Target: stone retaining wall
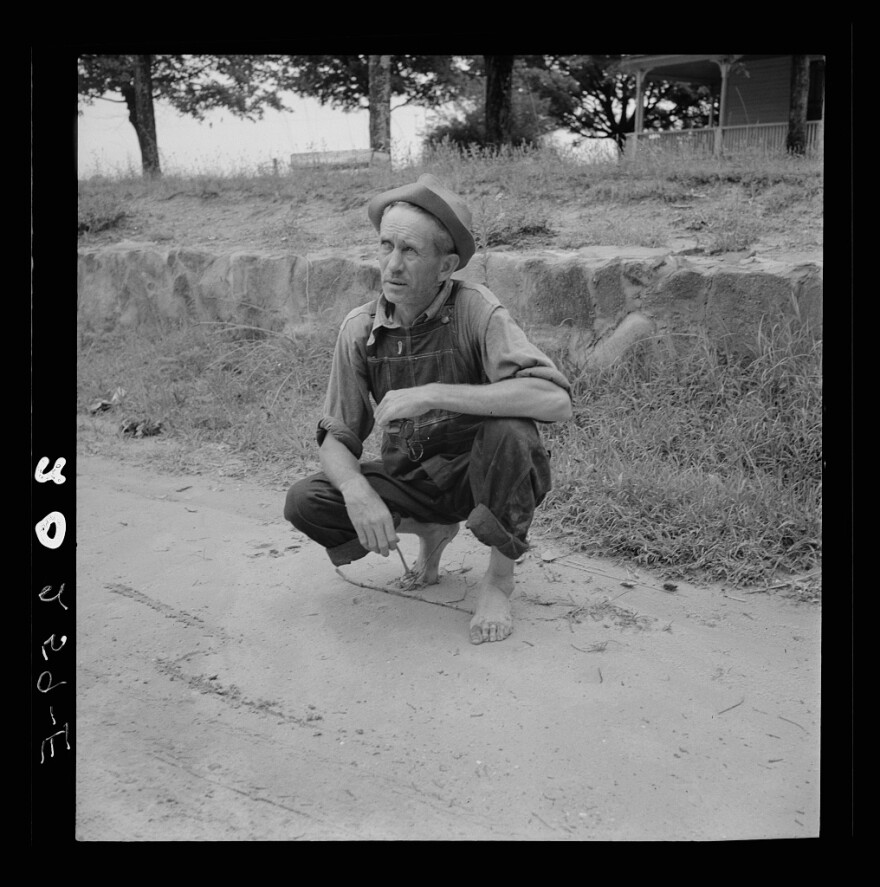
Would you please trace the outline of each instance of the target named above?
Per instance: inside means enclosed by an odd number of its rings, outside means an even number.
[[[568,342],[574,356],[586,363],[605,363],[636,340],[652,335],[703,328],[714,336],[748,336],[758,325],[787,317],[799,319],[821,335],[823,308],[822,261],[769,261],[755,256],[718,258],[678,254],[662,249],[602,247],[574,251],[492,252],[477,254],[458,277],[487,285],[534,337]],[[373,255],[331,253],[302,256],[246,251],[217,255],[202,250],[161,247],[152,243],[125,242],[108,247],[78,251],[78,311],[81,321],[93,328],[184,320],[226,321],[291,332],[319,322],[338,323],[348,310],[376,296],[379,288],[378,266]]]

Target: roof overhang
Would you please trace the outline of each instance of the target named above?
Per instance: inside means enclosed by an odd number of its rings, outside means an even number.
[[[617,65],[622,72],[633,74],[639,70],[644,72],[647,80],[663,80],[707,84],[718,83],[721,78],[720,62],[733,62],[743,57],[742,55],[720,54],[708,55],[634,55],[623,58]]]

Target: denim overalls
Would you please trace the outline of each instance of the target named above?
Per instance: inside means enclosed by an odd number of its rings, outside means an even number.
[[[458,285],[456,281],[447,300],[434,318],[406,329],[380,327],[375,334],[375,341],[367,346],[367,360],[371,391],[378,405],[389,390],[409,388],[435,382],[450,384],[481,384],[486,381],[476,361],[466,361],[460,351],[455,308]],[[483,417],[450,412],[445,410],[431,410],[423,415],[395,423],[383,437],[381,452],[383,464],[390,475],[403,479],[413,476],[420,466],[442,490],[448,485],[449,465],[455,456],[470,452],[474,440],[483,422]]]

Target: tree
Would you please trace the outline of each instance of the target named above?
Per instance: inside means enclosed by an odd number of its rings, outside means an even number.
[[[809,73],[809,58],[805,55],[793,55],[792,61],[789,118],[789,123],[786,144],[787,151],[793,154],[802,155],[806,153],[806,129],[810,80]]]
[[[514,56],[484,55],[486,81],[485,106],[485,125],[487,142],[493,146],[499,146],[510,142],[511,126],[512,91]]]
[[[180,112],[201,120],[207,111],[222,107],[246,119],[259,119],[265,107],[285,109],[280,94],[288,70],[285,56],[255,55],[81,55],[78,60],[79,98],[88,105],[96,100],[121,101],[125,103],[140,146],[144,175],[161,176],[153,103],[158,99],[166,101]]]
[[[370,147],[372,151],[390,153],[391,147],[391,57],[387,55],[370,55],[368,70]]]
[[[626,134],[635,131],[636,82],[634,77],[619,70],[615,64],[623,57],[607,55],[585,55],[581,56],[530,56],[525,59],[529,65],[526,80],[538,94],[549,101],[548,112],[559,124],[574,133],[589,137],[613,138],[621,152],[625,145]],[[708,88],[663,81],[649,81],[644,84],[643,102],[644,112],[643,125],[645,129],[668,129],[684,126],[706,125],[714,101]]]
[[[451,56],[421,56],[405,55],[383,56],[352,55],[334,56],[287,56],[288,72],[284,82],[286,87],[300,94],[318,99],[320,103],[348,111],[368,109],[370,113],[370,143],[372,149],[390,152],[391,142],[390,118],[392,96],[402,100],[397,107],[409,104],[436,107],[454,98],[466,76]]]
[[[502,81],[490,86],[488,69],[495,63],[484,56],[461,57],[460,65],[467,78],[463,81],[453,107],[444,110],[444,119],[432,128],[426,139],[427,145],[436,146],[448,142],[463,148],[476,146],[489,149],[502,145],[528,146],[537,144],[541,136],[560,126],[546,113],[550,102],[538,94],[525,78],[529,71],[523,57],[509,57],[512,61],[509,82],[496,71],[494,79]],[[490,136],[490,121],[494,122],[494,130]]]
[[[130,109],[130,119],[135,128],[141,152],[143,171],[150,176],[156,176],[161,174],[152,95],[151,55],[134,55],[132,59],[133,68],[132,89],[134,96],[133,105]]]

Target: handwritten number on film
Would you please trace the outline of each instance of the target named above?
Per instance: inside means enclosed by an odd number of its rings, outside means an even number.
[[[35,525],[35,531],[40,544],[49,549],[58,549],[63,543],[66,531],[66,523],[63,513],[53,510]],[[56,484],[62,484],[67,480],[60,472],[66,463],[65,458],[58,458],[50,471],[45,472],[49,462],[49,458],[43,457],[38,461],[34,477],[38,483],[52,482]],[[63,735],[67,750],[70,750],[69,736],[69,726],[66,722],[62,728],[44,739],[41,744],[41,764],[47,759],[45,753],[47,742],[50,757],[54,757],[54,739]],[[57,653],[63,648],[68,638],[62,634],[58,639],[54,633],[41,644],[41,652],[45,661],[49,662],[49,653]],[[36,685],[40,693],[47,694],[57,687],[68,683],[63,680],[54,680],[49,670],[44,670],[38,677]],[[44,603],[57,602],[65,612],[68,608],[61,599],[65,587],[62,582],[56,593],[51,586],[45,586],[39,594],[39,600]],[[57,725],[52,706],[49,706],[49,715],[53,725]]]

